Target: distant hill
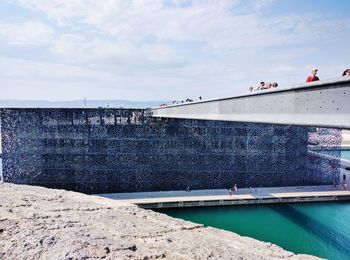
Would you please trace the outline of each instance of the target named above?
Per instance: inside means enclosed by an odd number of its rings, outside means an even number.
[[[118,100],[83,100],[61,101],[57,101],[35,100],[17,100],[7,99],[1,100],[0,98],[0,107],[4,108],[5,107],[32,108],[86,108],[108,107],[115,108],[145,108],[156,107],[163,103],[167,103],[170,104],[170,101],[140,101]]]

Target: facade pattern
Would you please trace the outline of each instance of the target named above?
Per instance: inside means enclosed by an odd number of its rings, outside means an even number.
[[[333,129],[321,129],[296,126],[179,119],[160,119],[152,118],[147,110],[137,109],[112,109],[108,108],[94,109],[21,109],[1,109],[1,127],[4,180],[8,182],[34,185],[93,193],[156,191],[194,189],[210,189],[229,188],[235,183],[240,187],[260,187],[331,184],[339,180],[341,131]]]

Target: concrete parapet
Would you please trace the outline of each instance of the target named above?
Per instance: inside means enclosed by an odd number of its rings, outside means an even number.
[[[254,94],[188,103],[157,108],[153,108],[151,112],[154,117],[212,120],[218,120],[240,122],[248,122],[278,124],[298,125],[350,129],[350,77],[344,77],[335,79],[319,81],[292,86],[287,88],[262,91]]]

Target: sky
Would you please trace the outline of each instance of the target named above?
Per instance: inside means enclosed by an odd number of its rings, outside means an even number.
[[[139,101],[154,100],[182,100],[189,98],[196,100],[199,96],[208,99],[234,96],[248,93],[249,86],[257,86],[260,81],[279,83],[280,88],[304,82],[312,68],[318,67],[320,80],[339,77],[345,69],[350,67],[350,0],[166,0],[38,0],[34,1],[16,0],[0,0],[0,99],[50,100],[101,99],[123,99]]]

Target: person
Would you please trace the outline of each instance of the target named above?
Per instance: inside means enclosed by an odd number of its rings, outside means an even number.
[[[341,188],[342,190],[346,190],[347,189],[347,185],[346,181],[342,181],[341,184]]]
[[[261,88],[262,90],[269,89],[272,87],[272,83],[265,83],[265,85]]]
[[[350,69],[347,69],[343,72],[342,76],[350,76]]]
[[[267,89],[274,88],[278,87],[278,84],[276,82],[270,83],[260,82],[260,85],[255,89],[252,87],[249,88],[250,93],[251,92],[259,90],[263,90]]]
[[[249,86],[249,91],[251,92],[259,90],[265,89],[265,82],[260,82],[260,85],[254,89],[255,88],[251,86],[250,88]]]
[[[271,83],[265,83],[264,87],[261,89],[266,89],[275,88],[279,85],[275,82]]]
[[[234,192],[237,192],[238,189],[236,184],[235,182],[233,189],[234,187]]]
[[[186,192],[191,192],[190,187],[189,185],[186,189]]]
[[[316,76],[318,72],[318,69],[316,68],[312,70],[311,75],[308,76],[306,80],[306,82],[310,82],[317,81],[320,79]]]
[[[256,89],[256,90],[260,90],[265,89],[265,82],[260,82],[260,84]]]
[[[235,184],[230,188],[229,189],[229,195],[231,195],[237,191],[237,185]]]

